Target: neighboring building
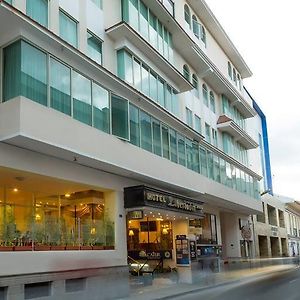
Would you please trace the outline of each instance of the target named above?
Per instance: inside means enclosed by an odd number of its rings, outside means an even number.
[[[164,266],[175,266],[175,243],[186,243],[175,239],[187,236],[196,242],[197,258],[220,255],[227,257],[241,257],[251,252],[251,236],[246,251],[240,227],[252,215],[262,211],[259,182],[262,177],[255,153],[259,143],[256,136],[252,136],[251,121],[257,114],[243,88],[243,79],[252,76],[251,71],[206,4],[203,0],[153,0],[149,1],[135,0],[0,0],[0,44],[1,50],[0,129],[0,228],[1,292],[17,299],[29,298],[33,294],[51,299],[67,298],[66,294],[72,293],[72,300],[100,294],[106,299],[125,296],[128,292],[127,269],[127,254],[135,258],[165,258]],[[17,276],[18,280],[12,281],[10,276]]]
[[[263,214],[253,216],[253,223],[255,235],[255,251],[256,257],[271,257],[288,256],[288,244],[287,225],[285,219],[285,204],[282,200],[280,196],[267,194],[262,196],[263,210]]]
[[[285,219],[287,229],[288,237],[288,250],[289,256],[291,256],[300,255],[300,203],[297,201],[291,201],[285,205],[285,210],[286,214]]]

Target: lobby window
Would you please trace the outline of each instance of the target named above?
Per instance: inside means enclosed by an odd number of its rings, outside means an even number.
[[[183,67],[183,74],[185,78],[189,81],[190,81],[190,72],[189,67],[185,64]]]
[[[200,148],[200,160],[201,174],[207,177],[208,175],[207,157],[207,152],[205,148],[201,147]]]
[[[129,138],[129,130],[128,109],[128,101],[124,99],[113,94],[111,96],[111,115],[112,119],[111,122],[112,130],[112,134],[118,137],[128,140]]]
[[[186,121],[187,125],[190,125],[188,126],[193,127],[193,120],[192,115],[193,117],[192,111],[188,108],[186,108]]]
[[[61,10],[59,12],[59,19],[60,37],[73,46],[77,48],[78,46],[78,35],[77,28],[78,22],[76,21]]]
[[[6,101],[18,96],[23,96],[36,102],[47,106],[47,54],[41,51],[24,41],[20,40],[4,48],[3,53],[3,60],[4,58],[3,67],[4,72],[3,79],[3,100]]]
[[[90,58],[99,64],[102,64],[102,41],[95,35],[88,31],[87,34],[87,53]]]
[[[200,35],[200,29],[198,21],[195,15],[193,15],[192,18],[193,32],[195,36],[199,39]]]
[[[184,16],[185,20],[189,27],[190,29],[191,27],[191,15],[189,7],[185,4],[184,7]]]
[[[195,123],[195,130],[199,133],[201,134],[202,130],[201,122],[201,118],[196,115],[195,114],[195,119],[194,117]]]
[[[214,94],[211,90],[209,94],[210,98],[210,106],[211,112],[212,110],[215,114],[216,112],[215,103],[215,99]]]
[[[199,144],[197,142],[193,142],[192,145],[192,168],[195,172],[200,173],[200,165],[199,148]]]
[[[92,125],[92,114],[91,85],[91,81],[86,78],[82,75],[74,71],[73,74],[72,86],[73,106],[73,117],[79,121],[80,121],[89,125]]]
[[[91,0],[95,5],[101,9],[103,9],[103,0]]]
[[[92,93],[93,115],[93,126],[96,128],[108,133],[110,132],[110,117],[109,96],[109,92],[105,89],[103,88],[99,85],[93,82],[92,85]]]
[[[208,90],[206,85],[204,83],[202,86],[202,93],[204,105],[208,106],[207,107],[209,106],[208,99]]]
[[[228,75],[231,80],[232,78],[232,67],[230,62],[228,60]]]
[[[48,0],[26,0],[26,14],[31,18],[37,22],[45,27],[48,27]]]
[[[108,202],[104,192],[93,190],[88,185],[85,189],[83,185],[78,189],[78,184],[64,181],[60,181],[39,175],[28,173],[26,175],[29,180],[34,178],[34,184],[24,183],[24,189],[16,189],[5,187],[0,187],[1,198],[0,213],[0,245],[9,247],[12,252],[12,250],[19,251],[45,250],[50,251],[65,250],[66,248],[70,250],[101,250],[108,246],[114,246],[114,224],[110,217],[113,210],[111,195]],[[62,190],[70,191],[70,194],[60,194],[55,188],[60,186]],[[8,176],[13,171],[6,171]],[[51,186],[51,191],[47,188]]]
[[[50,60],[50,106],[55,109],[68,115],[71,115],[71,72],[70,68],[63,64],[52,58]]]
[[[186,156],[187,168],[193,170],[193,155],[192,140],[186,138]]]

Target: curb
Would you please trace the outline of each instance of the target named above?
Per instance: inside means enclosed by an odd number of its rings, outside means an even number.
[[[264,278],[267,278],[275,274],[279,273],[290,272],[296,269],[300,269],[299,265],[291,268],[287,269],[280,270],[268,272],[269,273],[258,275],[253,275],[245,277],[244,278],[231,280],[217,284],[213,284],[208,286],[202,287],[187,291],[162,297],[154,298],[151,300],[161,300],[174,299],[174,298],[186,295],[190,295],[194,293],[198,293],[198,292],[207,290],[212,288],[216,288],[240,282],[244,282],[251,281],[251,278],[255,279],[254,281]]]

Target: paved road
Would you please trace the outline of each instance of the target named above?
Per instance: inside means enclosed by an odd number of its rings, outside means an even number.
[[[293,270],[275,273],[267,277],[254,279],[250,281],[223,286],[208,290],[197,293],[189,294],[179,297],[173,299],[176,300],[196,300],[200,299],[211,300],[261,300],[300,300],[300,269],[295,269]]]

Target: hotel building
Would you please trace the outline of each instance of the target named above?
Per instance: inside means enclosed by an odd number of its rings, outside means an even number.
[[[128,292],[128,278],[127,255],[138,262],[142,257],[155,260],[164,259],[164,266],[187,265],[184,270],[195,272],[191,259],[200,260],[204,257],[240,257],[250,252],[252,234],[248,235],[246,244],[241,230],[251,214],[262,212],[259,182],[263,176],[255,166],[258,141],[251,133],[252,120],[257,114],[243,87],[243,80],[251,76],[251,71],[207,5],[204,0],[90,0],[0,0],[0,273],[1,279],[0,298],[17,299],[40,297],[47,299],[98,299],[100,294],[105,299],[125,296]],[[186,260],[182,251],[186,238],[194,243],[194,252],[190,252]]]

